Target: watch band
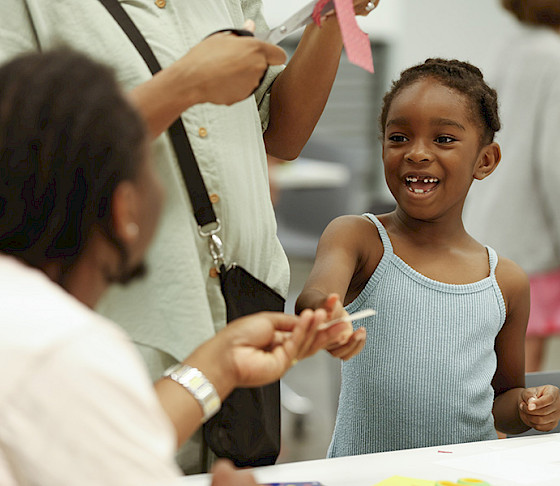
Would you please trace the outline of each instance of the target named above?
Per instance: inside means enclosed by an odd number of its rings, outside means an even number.
[[[178,363],[168,368],[163,374],[163,377],[168,377],[188,390],[199,403],[203,411],[203,415],[202,424],[218,412],[221,407],[221,401],[213,385],[204,375],[201,371],[196,368],[180,363]]]

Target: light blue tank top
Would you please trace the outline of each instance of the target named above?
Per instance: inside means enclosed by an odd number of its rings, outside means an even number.
[[[496,438],[492,413],[494,393],[491,382],[496,369],[495,339],[505,320],[505,303],[495,276],[498,257],[494,250],[488,247],[490,276],[475,283],[457,285],[435,281],[418,273],[395,254],[386,230],[375,216],[366,214],[378,228],[385,252],[362,292],[346,309],[350,313],[366,308],[376,308],[377,314],[355,324],[367,328],[367,341],[362,353],[342,364],[342,382],[336,421],[328,456],[333,457],[484,440]]]

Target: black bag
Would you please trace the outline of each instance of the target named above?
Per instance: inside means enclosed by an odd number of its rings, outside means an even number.
[[[223,403],[219,412],[204,424],[203,429],[204,440],[217,456],[229,458],[237,467],[270,465],[275,463],[280,451],[280,392],[279,381],[263,387],[235,389]],[[227,271],[223,265],[220,271],[220,282],[226,305],[228,322],[240,317],[265,310],[284,311],[284,299],[272,289],[241,267],[234,264]]]
[[[242,267],[233,263],[227,271],[223,265],[219,273],[222,292],[226,301],[227,315],[227,321],[229,322],[237,318],[262,311],[276,311],[283,312],[285,301],[279,294],[262,282],[254,277]]]
[[[221,410],[203,426],[203,434],[206,443],[218,457],[228,458],[238,466],[257,466],[274,464],[280,450],[280,401],[279,382],[262,387],[249,389],[237,389],[223,402]],[[261,311],[283,311],[285,301],[281,296],[234,262],[227,270],[224,263],[220,239],[216,236],[220,229],[220,222],[216,217],[183,124],[178,118],[168,129],[199,227],[200,236],[209,238],[210,251],[219,270],[220,282],[227,309],[227,321]],[[162,70],[151,49],[140,32],[117,0],[100,0],[135,46],[153,74]],[[211,225],[215,228],[207,232],[202,229]]]

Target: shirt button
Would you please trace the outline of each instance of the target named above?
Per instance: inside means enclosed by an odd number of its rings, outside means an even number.
[[[221,197],[217,196],[219,195],[214,193],[210,195],[209,198],[211,202],[211,203],[215,204],[219,202],[220,198]]]
[[[164,8],[166,5],[166,0],[156,0],[155,3],[156,6],[160,8]]]
[[[206,128],[202,127],[200,127],[198,132],[200,137],[203,138],[207,137],[208,133]]]

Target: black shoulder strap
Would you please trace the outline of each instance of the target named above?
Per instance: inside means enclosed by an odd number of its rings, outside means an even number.
[[[217,220],[195,157],[182,121],[179,117],[168,129],[190,199],[198,225],[202,227]],[[118,0],[99,0],[113,17],[134,45],[152,73],[153,75],[162,69],[150,47],[134,23],[130,18]]]

